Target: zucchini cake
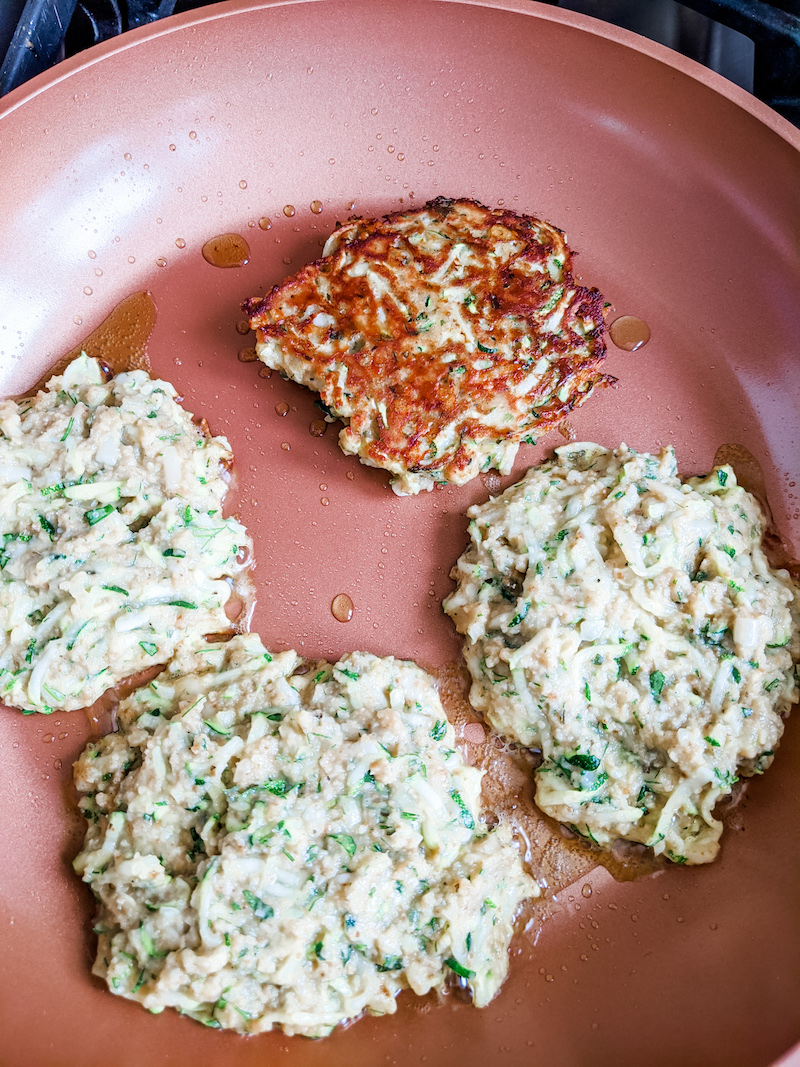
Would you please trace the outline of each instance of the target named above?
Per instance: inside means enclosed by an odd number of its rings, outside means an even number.
[[[192,416],[177,403],[174,387],[138,369],[107,379],[99,363],[82,354],[32,398],[0,401],[0,700],[25,711],[47,712],[85,707],[123,678],[170,659],[181,634],[228,633],[232,627],[224,609],[232,594],[233,578],[243,572],[236,555],[251,542],[244,526],[221,512],[232,455],[225,437],[211,437],[192,421]]]
[[[463,763],[431,677],[413,663],[353,652],[335,664],[303,662],[294,651],[271,655],[254,634],[234,636],[226,645],[185,641],[164,673],[119,705],[119,731],[89,745],[74,767],[88,828],[85,845],[73,864],[99,900],[97,973],[113,991],[158,1012],[169,1006],[212,1026],[256,1034],[279,1026],[288,1034],[319,1036],[364,1012],[393,1013],[396,994],[407,987],[421,995],[454,979],[467,984],[478,1007],[489,1002],[506,976],[513,921],[521,901],[540,892],[523,865],[507,824],[489,830],[479,814],[481,772]]]
[[[472,677],[471,700],[497,731],[524,745],[541,750],[542,762],[535,772],[539,808],[606,849],[620,837],[650,846],[677,863],[703,863],[716,857],[722,827],[713,810],[741,775],[761,774],[771,763],[790,707],[799,699],[795,663],[800,656],[800,592],[786,571],[771,569],[761,547],[764,518],[757,500],[738,485],[732,468],[723,465],[702,478],[679,479],[674,452],[669,447],[656,456],[575,443],[556,449],[556,459],[534,468],[498,498],[469,510],[471,543],[451,573],[458,585],[443,606],[465,638],[464,653]]]
[[[261,362],[317,392],[329,417],[345,421],[338,440],[343,451],[392,474],[392,489],[399,495],[414,494],[440,483],[462,484],[490,467],[508,473],[522,441],[533,442],[589,397],[595,388],[615,381],[597,369],[605,356],[603,301],[598,291],[576,284],[572,272],[572,254],[561,231],[543,221],[503,209],[492,210],[473,200],[438,198],[420,207],[373,219],[353,218],[331,235],[320,258],[265,295],[247,300],[243,306],[257,335],[256,351]]]

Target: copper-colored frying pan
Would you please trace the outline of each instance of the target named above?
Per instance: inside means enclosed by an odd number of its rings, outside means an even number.
[[[323,0],[282,4],[237,2],[168,20],[68,61],[0,102],[0,390],[18,393],[101,322],[125,296],[149,288],[158,310],[149,348],[154,370],[176,382],[188,405],[230,438],[237,456],[239,511],[256,538],[258,602],[254,623],[268,644],[330,657],[353,647],[416,658],[434,668],[457,659],[459,643],[440,609],[450,565],[465,544],[464,510],[488,491],[482,482],[401,501],[389,493],[384,476],[340,455],[332,428],[321,438],[308,433],[318,414],[304,392],[237,360],[239,303],[314,257],[337,219],[421,202],[435,194],[464,195],[543,216],[566,230],[583,279],[602,288],[616,315],[635,314],[648,323],[653,339],[635,354],[611,348],[607,366],[620,386],[595,398],[571,420],[579,437],[651,450],[672,441],[685,473],[707,469],[721,443],[744,444],[761,464],[773,513],[790,551],[798,555],[800,436],[800,134],[734,86],[660,46],[577,15],[528,2]],[[365,1019],[319,1044],[274,1034],[248,1040],[209,1031],[168,1011],[157,1018],[110,994],[91,976],[91,896],[69,871],[83,829],[69,787],[69,767],[94,727],[83,712],[46,718],[0,713],[0,1062],[9,1067],[326,1065],[717,1064],[769,1064],[800,1040],[800,722],[791,722],[773,769],[749,788],[716,864],[618,883],[600,867],[559,894],[546,922],[517,943],[508,983],[486,1010],[403,996],[394,1018]],[[244,235],[252,249],[248,266],[220,270],[201,257],[203,242],[227,231]],[[329,608],[341,591],[355,601],[353,621],[339,624]],[[517,473],[559,442],[523,448]]]

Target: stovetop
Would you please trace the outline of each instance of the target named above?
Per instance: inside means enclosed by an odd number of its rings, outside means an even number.
[[[553,5],[584,13],[647,36],[694,59],[748,90],[800,127],[800,0],[686,0],[682,4],[674,0],[543,0]],[[0,0],[0,96],[64,59],[108,38],[172,14],[205,6],[213,0]]]

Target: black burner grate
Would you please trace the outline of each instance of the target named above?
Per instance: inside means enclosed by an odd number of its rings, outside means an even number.
[[[800,0],[681,0],[550,0],[544,2],[579,11],[637,31],[676,49],[737,82],[800,127]],[[5,56],[0,70],[0,96],[66,57],[123,32],[174,13],[205,6],[213,0],[0,0],[0,57]]]

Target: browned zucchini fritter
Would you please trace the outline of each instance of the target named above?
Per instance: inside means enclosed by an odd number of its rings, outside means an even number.
[[[319,393],[326,410],[346,423],[339,436],[341,449],[393,474],[392,487],[400,495],[413,494],[442,481],[461,485],[483,470],[510,471],[520,442],[532,443],[586,399],[595,387],[615,381],[598,371],[605,354],[603,303],[599,291],[574,284],[570,251],[560,230],[540,220],[502,209],[492,210],[472,200],[438,198],[421,207],[373,219],[353,218],[333,232],[321,257],[261,298],[250,298],[243,305],[257,334],[256,350],[262,362]]]

